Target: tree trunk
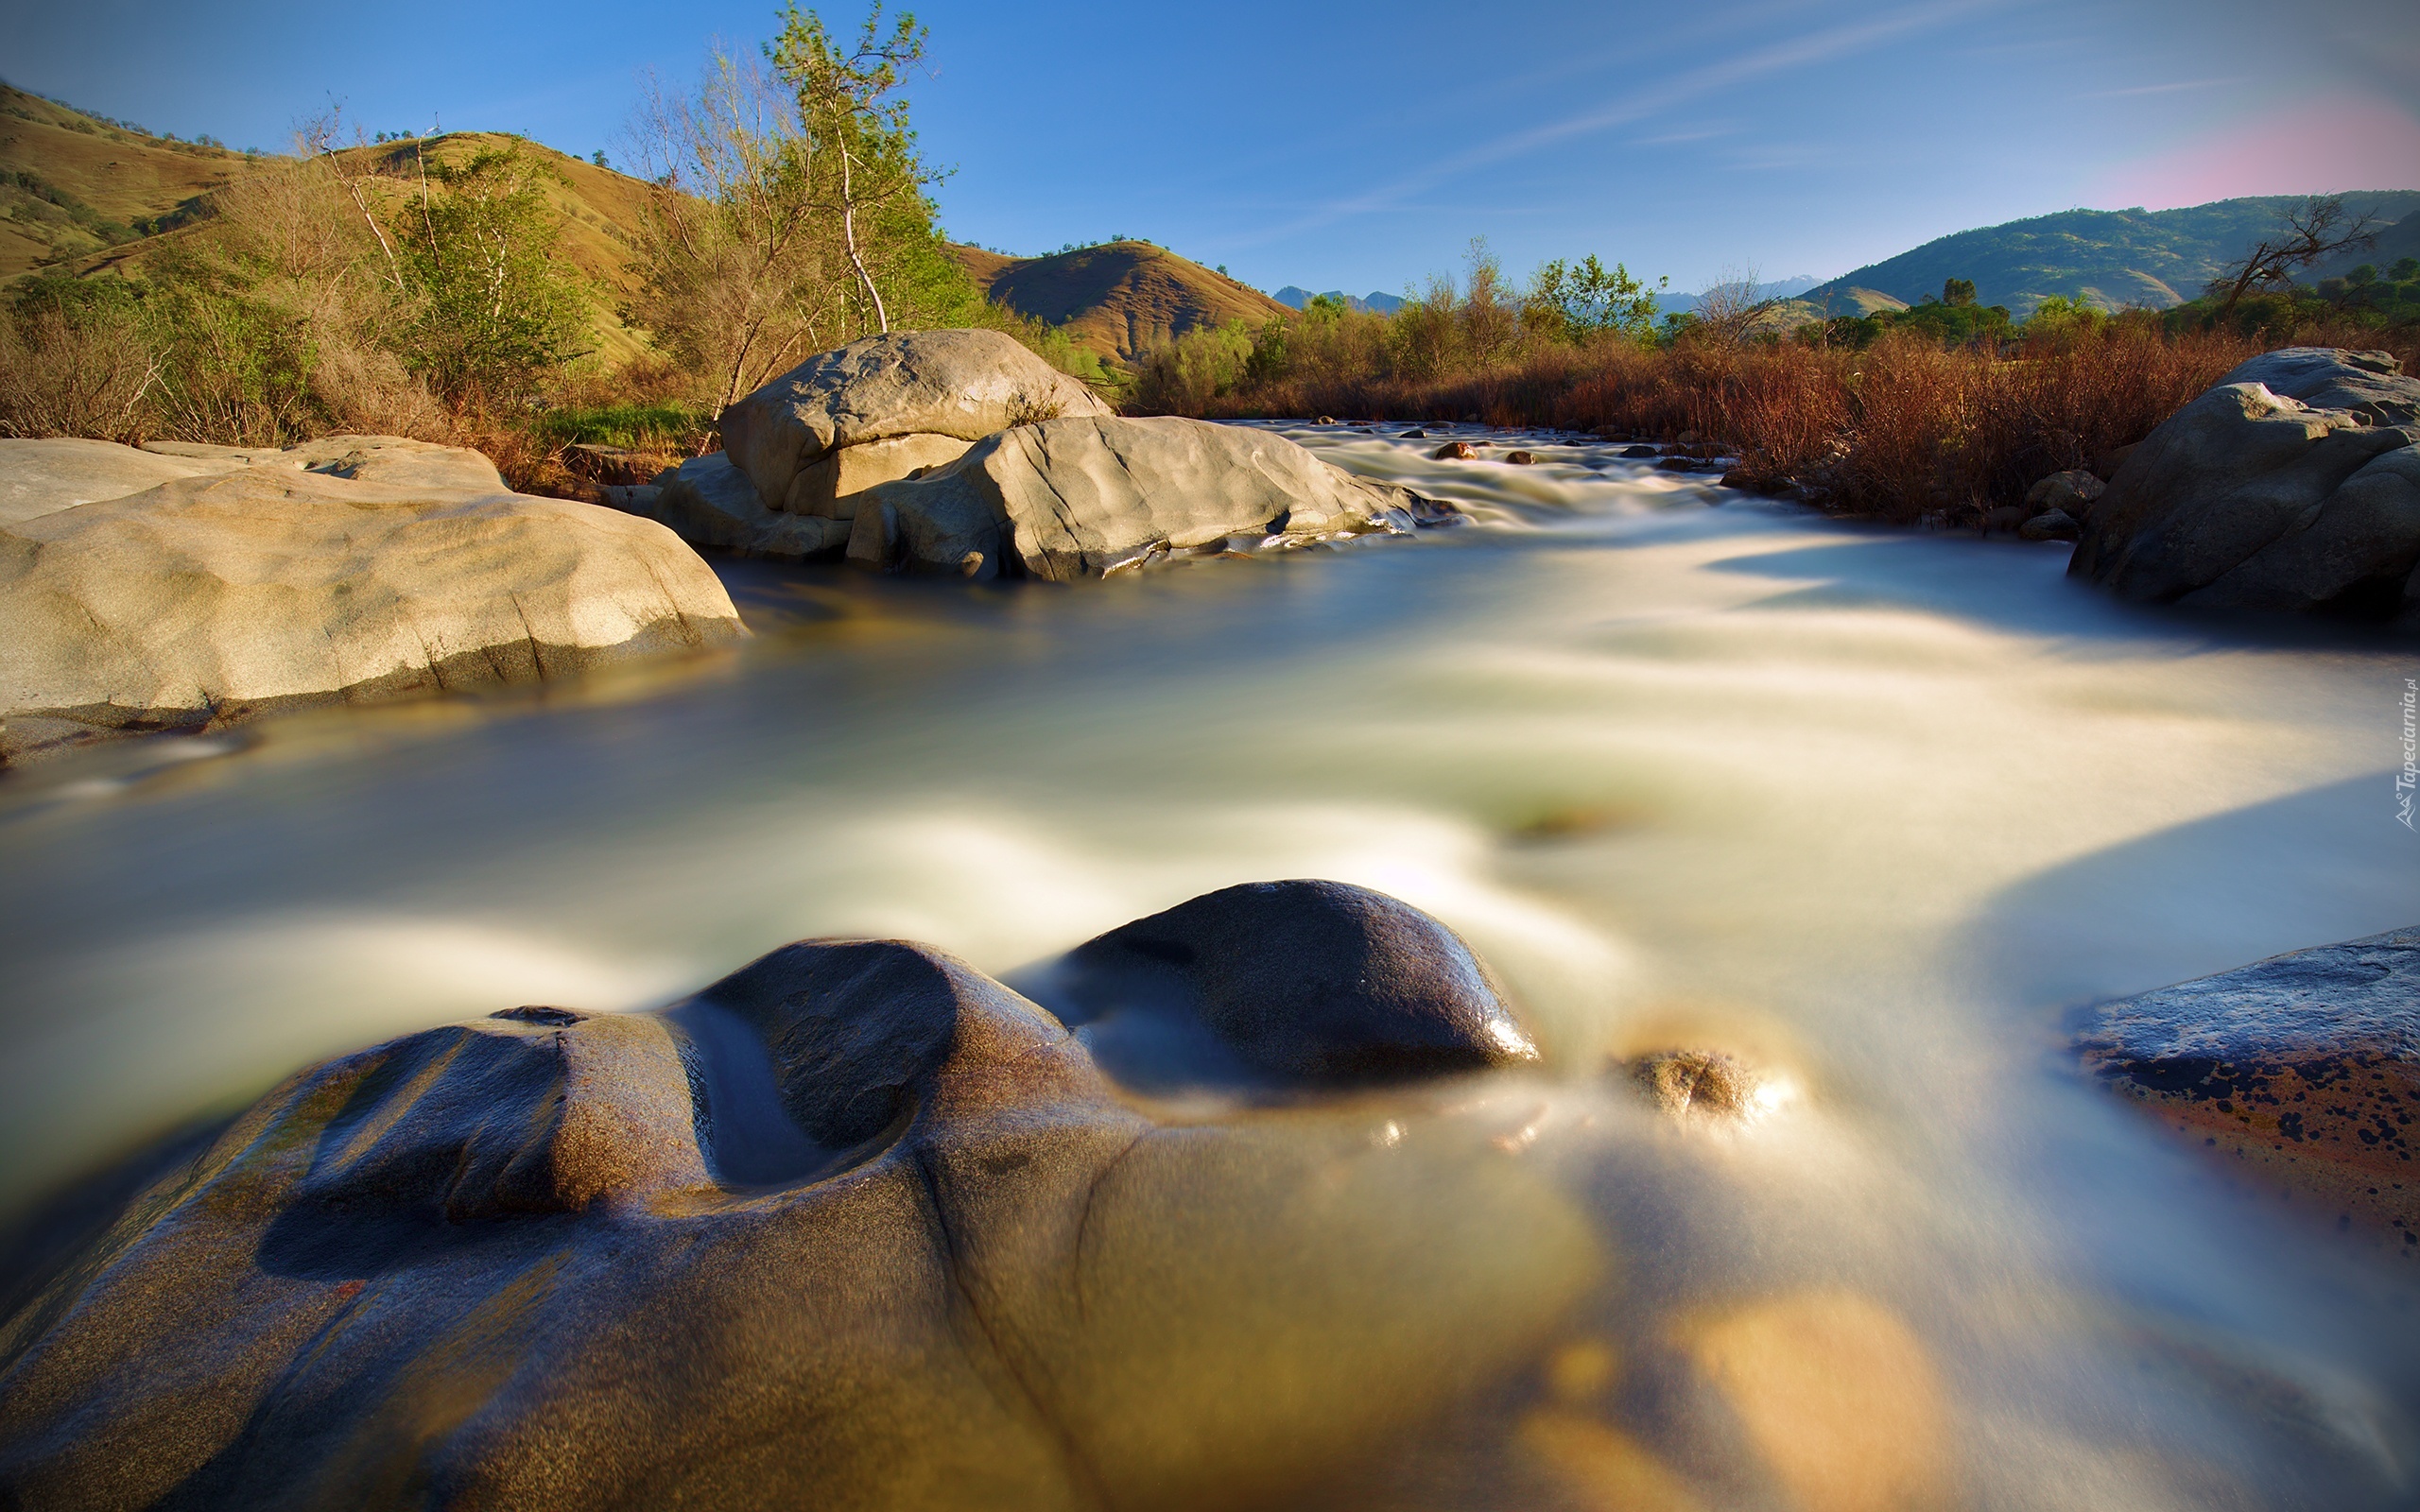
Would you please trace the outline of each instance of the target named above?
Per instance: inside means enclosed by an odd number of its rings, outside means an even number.
[[[840,146],[843,174],[842,198],[844,246],[858,278],[873,308],[879,334],[889,334],[887,314],[879,294],[860,255],[854,235],[854,207],[850,154],[844,143]]]

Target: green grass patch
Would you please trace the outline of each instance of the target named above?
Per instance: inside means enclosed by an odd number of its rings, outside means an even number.
[[[539,418],[535,430],[545,440],[556,446],[579,443],[606,445],[642,451],[687,449],[712,428],[713,417],[708,410],[670,402],[651,404],[624,404],[587,407],[566,407],[550,410]]]

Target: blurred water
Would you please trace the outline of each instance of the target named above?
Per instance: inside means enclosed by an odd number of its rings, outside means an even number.
[[[1624,1349],[1721,1298],[1778,1298],[1784,1321],[1920,1351],[1950,1406],[1959,1503],[1983,1506],[2404,1505],[2420,1486],[2420,1318],[2411,1268],[2265,1219],[2148,1125],[2078,1086],[2059,1047],[2079,1004],[2420,919],[2420,841],[2393,821],[2397,699],[2420,655],[2327,627],[2239,627],[2117,605],[2063,578],[2064,549],[1830,523],[1556,438],[1526,437],[1541,464],[1442,463],[1381,430],[1289,429],[1342,465],[1465,503],[1482,523],[1409,541],[1184,568],[1074,590],[907,582],[721,562],[758,638],[715,660],[529,695],[298,717],[208,741],[113,747],[0,783],[0,1205],[194,1112],[241,1102],[300,1064],[406,1029],[533,1001],[611,1009],[658,1004],[780,942],[822,933],[912,936],[1005,973],[1122,921],[1235,881],[1321,875],[1384,888],[1444,918],[1497,967],[1547,1051],[1552,1076],[1527,1091],[1567,1124],[1615,1130],[1564,1158],[1624,1265],[1598,1325]],[[1609,1055],[1685,1040],[1732,1047],[1782,1069],[1799,1095],[1747,1138],[1668,1139],[1596,1078]],[[1679,1410],[1644,1384],[1612,1417],[1670,1422]],[[1752,1323],[1706,1323],[1707,1351]]]

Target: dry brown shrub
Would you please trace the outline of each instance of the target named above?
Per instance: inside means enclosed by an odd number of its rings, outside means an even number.
[[[59,310],[38,310],[11,318],[0,315],[0,435],[12,438],[87,437],[136,443],[145,438],[146,403],[158,376],[157,363],[131,313],[77,319]]]

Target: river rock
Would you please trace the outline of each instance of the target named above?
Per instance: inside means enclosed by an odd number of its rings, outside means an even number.
[[[945,330],[875,335],[818,355],[730,406],[718,421],[727,454],[754,485],[766,508],[782,509],[800,472],[834,450],[893,438],[922,435],[975,441],[1016,423],[1063,416],[1107,416],[1111,409],[1078,380],[1062,373],[1010,337],[988,330]]]
[[[715,451],[660,473],[651,487],[605,490],[607,505],[658,522],[692,545],[726,550],[740,556],[796,561],[837,558],[847,549],[850,523],[817,515],[796,514],[766,508],[754,486],[733,465],[727,454]]]
[[[1419,910],[1371,890],[1330,882],[1292,881],[1244,885],[1214,892],[1100,936],[1075,950],[1038,976],[1037,996],[1067,1022],[1093,1025],[1129,1015],[1200,1026],[1263,1076],[1321,1086],[1392,1080],[1533,1061],[1538,1053],[1476,954],[1445,926]]]
[[[861,495],[874,485],[912,476],[920,471],[952,462],[966,452],[972,443],[955,437],[920,433],[885,438],[835,449],[799,471],[782,506],[786,512],[842,521],[853,520]]]
[[[2356,409],[2316,408],[2251,381],[2216,386],[2167,421],[2131,454],[2095,507],[2068,571],[2134,599],[2217,608],[2337,611],[2420,624],[2420,588],[2411,581],[2420,558],[2420,455],[2411,431],[2373,424]],[[2273,354],[2296,387],[2318,395],[2359,398],[2371,413],[2390,413],[2405,390],[2420,401],[2420,383],[2342,361],[2325,371],[2307,350]]]
[[[1431,453],[1432,459],[1443,460],[1468,460],[1477,458],[1477,450],[1471,442],[1461,440],[1452,440],[1444,443]]]
[[[2074,469],[2053,473],[2039,480],[2028,490],[2023,502],[2028,511],[2035,515],[2057,509],[2075,520],[2086,518],[2092,505],[2104,495],[2106,486],[2100,477],[2085,470]]]
[[[2063,509],[2053,508],[2026,519],[2017,526],[2017,533],[2021,539],[2029,541],[2074,541],[2081,535],[2082,527],[2078,521]]]
[[[2413,1157],[2420,1106],[2420,927],[2293,953],[2102,1006],[2078,1043],[2084,1064],[2107,1088],[2144,1105],[2165,1125],[2257,1188],[2288,1193],[2291,1206],[2330,1223],[2377,1225],[2401,1255],[2420,1259],[2420,1165]]]
[[[1130,1105],[1051,1015],[942,951],[896,941],[814,941],[781,949],[663,1012],[593,1015],[544,1005],[417,1034],[301,1073],[130,1198],[86,1219],[49,1257],[0,1264],[0,1296],[20,1298],[0,1327],[0,1496],[11,1506],[509,1507],[530,1512],[624,1506],[1220,1509],[1302,1504],[1506,1382],[1543,1349],[1602,1266],[1587,1223],[1540,1175],[1447,1106],[1384,1125],[1351,1106],[1167,1124]],[[1283,991],[1284,932],[1263,930],[1265,958],[1227,964]]]
[[[1182,419],[1065,418],[1010,429],[976,444],[960,459],[910,479],[880,485],[863,494],[847,548],[850,562],[884,570],[962,575],[979,578],[1019,574],[1061,582],[1102,576],[1173,553],[1216,550],[1237,536],[1288,543],[1374,532],[1399,532],[1461,517],[1450,507],[1343,472],[1290,440],[1267,432]]]
[[[2256,384],[2313,409],[2349,411],[2369,425],[2400,426],[2420,422],[2420,379],[2403,375],[2400,361],[2388,352],[2300,347],[2275,350],[2246,360],[2220,380],[2220,385]]]
[[[411,486],[412,452],[337,445],[320,462],[359,468],[361,478],[296,465],[296,458],[177,478],[123,497],[84,503],[0,527],[0,755],[9,759],[108,733],[214,725],[257,713],[329,700],[366,701],[474,684],[549,679],[639,655],[723,644],[745,634],[730,598],[705,565],[663,528],[589,505],[510,494],[458,456],[435,457],[434,486]],[[117,459],[119,480],[148,464]],[[0,472],[13,447],[36,443],[0,442]]]

